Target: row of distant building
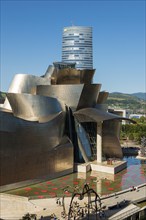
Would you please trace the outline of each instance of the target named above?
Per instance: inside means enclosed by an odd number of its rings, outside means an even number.
[[[123,117],[129,118],[132,119],[140,119],[142,117],[146,117],[146,115],[144,114],[131,114],[130,111],[129,111],[125,109],[114,109],[114,111],[115,111]],[[122,124],[130,123],[128,121],[122,121]]]

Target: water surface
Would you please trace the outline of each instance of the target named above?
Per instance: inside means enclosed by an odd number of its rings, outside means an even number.
[[[133,186],[136,186],[146,182],[146,161],[142,163],[143,162],[133,156],[131,157],[124,157],[124,160],[127,161],[127,168],[120,172],[114,175],[115,174],[110,174],[97,172],[93,171],[86,173],[88,174],[80,173],[75,173],[59,178],[51,180],[37,184],[15,190],[7,191],[7,193],[12,194],[23,196],[36,198],[55,197],[60,197],[63,195],[67,196],[71,196],[74,189],[74,187],[78,187],[82,190],[83,184],[88,183],[95,191],[101,195],[107,195],[111,193],[123,190]],[[71,192],[67,192],[65,189],[67,185],[69,186],[69,191]]]

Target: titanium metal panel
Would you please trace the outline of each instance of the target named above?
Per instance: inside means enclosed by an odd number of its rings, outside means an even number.
[[[18,149],[18,147],[14,145],[13,147],[13,151],[11,153],[7,150],[6,149],[7,154],[5,153],[0,159],[1,175],[0,184],[4,190],[7,185],[10,187],[11,183],[12,184],[14,189],[17,185],[15,187],[14,183],[17,184],[21,183],[19,187],[25,184],[25,181],[29,181],[34,183],[34,182],[38,182],[58,177],[64,175],[66,175],[73,172],[73,147],[71,142],[66,142],[66,143],[58,146],[50,151],[46,148],[44,149],[40,144],[39,149],[35,150],[34,151],[34,146],[29,146],[28,148],[27,144],[22,146],[26,149],[22,151]],[[7,134],[4,134],[4,138],[9,135]],[[13,134],[8,134],[10,135],[15,135]],[[42,140],[42,144],[43,146],[43,142]],[[17,136],[13,136],[16,137],[17,139]]]
[[[114,114],[102,111],[99,110],[94,108],[83,108],[85,109],[81,109],[75,112],[74,111],[74,116],[76,117],[79,122],[98,122],[111,119],[116,119],[114,118],[122,119],[116,115],[114,115]]]
[[[79,85],[59,85],[41,86],[37,86],[37,93],[38,95],[42,95],[52,97],[57,99],[62,102],[66,105],[75,110],[76,109],[79,102],[80,96],[84,86],[85,85],[81,84]]]
[[[87,69],[83,70],[79,70],[71,68],[67,68],[59,70],[56,68],[55,68],[51,76],[51,83],[52,85],[61,84],[91,84],[92,82],[95,70],[93,69],[94,70]]]
[[[55,118],[47,122],[43,123],[28,121],[15,117],[12,114],[4,112],[0,112],[0,122],[1,126],[0,131],[1,151],[3,148],[4,152],[7,148],[11,151],[13,151],[13,146],[14,148],[15,144],[20,151],[25,153],[26,147],[27,145],[27,148],[32,148],[36,151],[40,149],[40,147],[46,149],[50,150],[56,146],[60,143],[64,134],[65,118],[65,113],[63,112],[59,113]],[[4,137],[1,133],[4,133],[2,132],[6,132],[6,140]],[[9,133],[12,132],[11,134]]]
[[[64,131],[65,113],[61,112],[54,119],[49,121],[50,122],[42,123],[28,121],[15,117],[14,117],[12,113],[4,112],[0,111],[0,122],[1,126],[0,131],[0,158],[1,180],[1,185],[11,184],[23,181],[44,178],[52,178],[67,174],[73,171],[73,147],[71,143],[68,138],[64,137]]]
[[[102,127],[103,135],[103,153],[105,157],[110,158],[114,158],[112,157],[118,158],[122,158],[123,156],[122,150],[121,147],[119,138],[120,130],[121,123],[117,120],[108,120],[103,122],[103,129]]]
[[[106,104],[95,104],[97,105],[93,108],[100,110],[101,111],[108,112],[108,105]]]
[[[3,111],[3,109],[0,109],[0,133],[1,131],[4,132],[16,132],[15,119],[12,112]],[[1,142],[3,138],[2,135],[0,140]],[[2,145],[0,145],[1,146],[0,149],[1,150]]]
[[[46,77],[45,78],[50,80],[48,81],[51,81],[51,75],[52,75],[55,68],[53,65],[49,65],[49,66],[46,71],[44,76],[42,77]],[[51,84],[52,83],[50,83],[50,84]]]
[[[93,107],[96,105],[97,100],[101,86],[101,84],[89,84],[84,85],[80,98],[77,108],[77,110],[84,108],[88,108]]]
[[[80,123],[83,122],[98,122],[108,120],[114,119],[123,120],[128,120],[135,123],[134,121],[128,118],[121,117],[117,115],[107,112],[98,110],[99,109],[91,108],[83,108],[85,109],[81,109],[75,112],[74,111],[74,115],[76,118]]]
[[[16,74],[13,79],[11,83],[9,88],[8,93],[23,93],[36,94],[36,86],[39,85],[49,85],[50,83],[50,81],[45,78],[26,74]],[[7,99],[6,99],[3,107],[7,109],[11,110],[11,107]]]
[[[77,109],[83,108],[84,106],[89,107],[94,107],[92,106],[96,105],[97,99],[101,85],[99,84],[90,84],[92,85],[85,84],[81,84],[79,85],[60,85],[42,86],[37,86],[37,94],[46,96],[53,97],[59,100],[69,107],[74,111]],[[93,94],[89,96],[88,94]]]
[[[37,95],[25,94],[11,93],[7,93],[7,97],[11,106],[12,110],[14,115],[20,118],[30,121],[40,121],[41,118],[45,118],[46,116],[47,120],[52,119],[54,119],[53,118],[57,116],[55,115],[62,111],[62,108],[60,104],[57,99],[48,97],[45,97]]]
[[[106,104],[105,103],[108,97],[109,93],[104,91],[103,91],[101,92],[100,92],[97,100],[97,104],[96,104],[95,108],[101,111],[109,112],[108,111],[108,105]]]
[[[108,97],[109,93],[107,92],[101,91],[103,92],[100,92],[97,100],[97,104],[101,104],[105,103]]]

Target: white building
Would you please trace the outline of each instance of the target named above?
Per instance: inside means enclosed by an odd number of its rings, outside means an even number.
[[[131,114],[130,113],[129,118],[135,118],[139,119],[143,116],[146,117],[145,114]]]
[[[122,117],[124,117],[129,118],[130,114],[130,112],[125,109],[114,109],[114,113],[116,113]],[[130,123],[128,121],[124,120],[123,119],[122,124],[125,124]]]

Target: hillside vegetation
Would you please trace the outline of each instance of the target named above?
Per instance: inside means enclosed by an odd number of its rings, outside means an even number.
[[[108,103],[109,108],[120,109],[126,109],[130,111],[132,113],[137,113],[141,114],[146,113],[146,100],[137,97],[132,94],[116,93],[110,93],[108,98],[106,102],[107,105]]]
[[[130,94],[133,96],[135,96],[146,101],[146,93],[144,93],[138,92],[140,93],[136,93]]]
[[[122,125],[121,134],[120,133],[121,137],[121,140],[125,139],[127,140],[131,140],[137,142],[139,145],[141,142],[141,138],[144,137],[146,138],[146,117],[142,117],[139,119],[133,119],[138,123],[134,124],[130,124]]]
[[[5,93],[0,91],[0,103],[3,103],[5,99],[6,95]]]

